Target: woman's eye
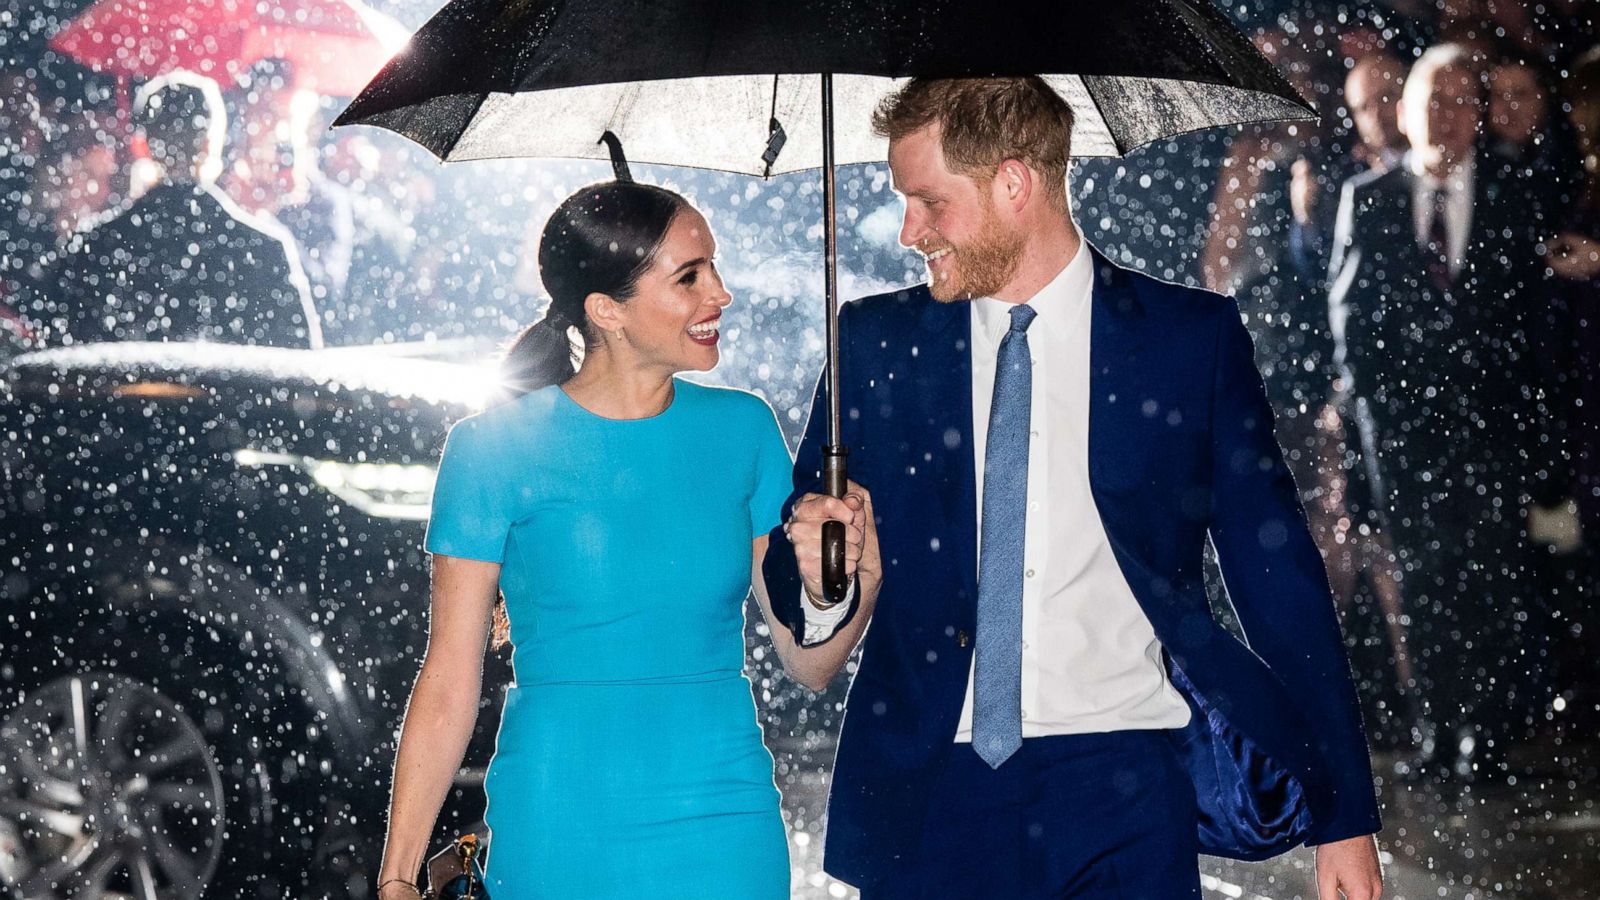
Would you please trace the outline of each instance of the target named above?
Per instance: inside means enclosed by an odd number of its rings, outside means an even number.
[[[697,271],[691,270],[680,279],[680,283],[687,286],[692,285],[697,281]]]

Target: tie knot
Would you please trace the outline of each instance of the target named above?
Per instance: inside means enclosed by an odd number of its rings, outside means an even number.
[[[1025,303],[1021,303],[1013,306],[1009,313],[1011,318],[1010,333],[1024,333],[1037,315],[1036,309]]]

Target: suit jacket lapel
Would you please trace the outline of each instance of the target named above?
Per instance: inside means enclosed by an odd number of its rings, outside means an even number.
[[[940,500],[949,527],[943,532],[952,536],[949,549],[968,598],[976,599],[977,543],[976,478],[972,427],[971,362],[971,311],[969,303],[930,301],[921,318],[921,332],[913,343],[918,353],[912,358],[923,419],[932,433],[925,435],[922,446],[943,447],[947,452],[933,454]]]
[[[1138,429],[1139,379],[1150,362],[1140,359],[1144,341],[1139,325],[1143,310],[1124,273],[1101,254],[1092,250],[1095,269],[1090,332],[1090,387],[1089,466],[1091,487],[1108,535],[1115,539],[1116,510],[1107,507],[1111,495],[1102,488],[1128,488],[1138,476],[1134,464],[1141,439]]]

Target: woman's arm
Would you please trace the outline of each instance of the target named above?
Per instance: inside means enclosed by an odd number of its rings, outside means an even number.
[[[818,503],[844,504],[850,513],[846,554],[847,571],[856,578],[856,613],[840,631],[822,643],[807,647],[799,646],[793,634],[775,618],[763,576],[763,564],[770,538],[763,533],[752,542],[752,586],[769,628],[774,646],[785,671],[808,689],[821,692],[842,668],[863,634],[871,617],[882,580],[882,570],[870,493],[852,482],[845,499],[819,498]]]
[[[397,750],[386,844],[378,878],[380,885],[399,878],[406,884],[387,884],[380,892],[380,900],[416,896],[410,886],[421,868],[432,828],[464,755],[475,722],[481,688],[483,659],[497,593],[500,565],[444,555],[433,555],[429,639],[423,662],[406,711]]]

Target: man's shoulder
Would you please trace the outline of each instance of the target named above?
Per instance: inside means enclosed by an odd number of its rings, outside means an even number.
[[[1146,313],[1165,318],[1175,316],[1192,319],[1208,319],[1224,315],[1237,315],[1237,304],[1233,297],[1197,286],[1164,279],[1136,270],[1118,267],[1108,263],[1115,270],[1110,276],[1125,279],[1129,292]],[[1108,277],[1108,273],[1102,272],[1098,277]]]
[[[861,297],[844,304],[843,308],[852,321],[875,320],[895,321],[904,318],[915,318],[930,306],[938,302],[934,300],[926,284],[919,283]]]
[[[1387,169],[1372,169],[1353,176],[1344,182],[1343,190],[1346,195],[1361,200],[1370,201],[1374,199],[1409,193],[1413,177],[1406,163],[1402,163]]]

